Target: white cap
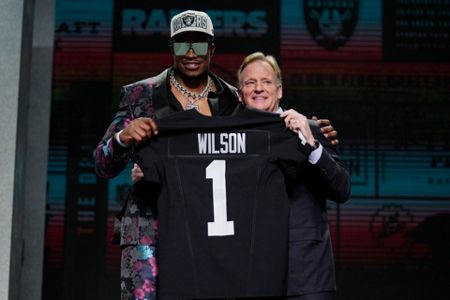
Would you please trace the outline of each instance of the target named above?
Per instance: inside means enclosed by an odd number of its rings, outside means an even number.
[[[170,39],[177,35],[181,33],[188,32],[197,32],[204,33],[214,38],[214,31],[212,22],[209,16],[205,12],[191,10],[187,10],[176,15],[171,19],[170,26]]]

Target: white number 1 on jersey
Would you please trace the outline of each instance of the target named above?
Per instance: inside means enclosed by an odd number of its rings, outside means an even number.
[[[214,222],[208,222],[208,236],[221,236],[234,235],[234,221],[227,221],[227,207],[226,184],[225,176],[226,172],[226,165],[224,160],[213,160],[206,168],[206,179],[212,179],[213,189],[212,187],[213,195],[213,202]]]

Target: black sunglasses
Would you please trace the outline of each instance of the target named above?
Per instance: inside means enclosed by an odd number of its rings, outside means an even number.
[[[176,56],[183,56],[191,49],[198,55],[204,55],[208,54],[209,42],[196,42],[192,43],[186,42],[173,42],[173,46],[174,52]]]

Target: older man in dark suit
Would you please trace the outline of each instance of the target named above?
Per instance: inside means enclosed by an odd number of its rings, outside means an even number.
[[[295,169],[296,177],[290,182],[291,200],[288,278],[287,290],[288,300],[332,300],[336,287],[334,263],[329,227],[327,219],[326,199],[341,203],[349,199],[351,186],[350,176],[337,154],[336,150],[324,136],[316,122],[307,119],[301,114],[293,110],[284,111],[278,106],[282,95],[281,71],[276,61],[272,56],[257,52],[245,57],[238,71],[238,81],[240,97],[246,106],[271,112],[278,113],[283,117],[287,127],[298,134],[305,146],[310,148],[309,158],[299,169]]]

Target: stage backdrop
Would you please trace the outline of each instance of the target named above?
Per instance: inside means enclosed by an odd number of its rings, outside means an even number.
[[[109,124],[118,104],[120,86],[157,74],[172,63],[168,48],[169,21],[172,16],[184,9],[204,10],[211,16],[216,32],[216,53],[212,60],[212,70],[234,85],[236,71],[243,57],[257,50],[276,56],[282,65],[284,90],[283,107],[294,108],[310,117],[314,115],[330,119],[339,133],[341,153],[352,175],[352,199],[340,207],[329,202],[329,215],[338,274],[338,299],[373,299],[422,299],[433,293],[439,298],[450,278],[450,162],[448,117],[450,110],[450,1],[446,0],[351,0],[213,1],[83,0],[57,0],[51,130],[48,176],[47,227],[45,244],[44,299],[119,299],[119,271],[120,251],[117,245],[110,245],[114,215],[121,209],[124,194],[130,185],[130,167],[117,177],[107,181],[96,177],[93,169],[92,152]]]

